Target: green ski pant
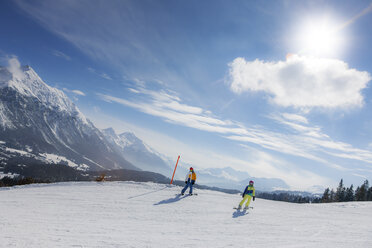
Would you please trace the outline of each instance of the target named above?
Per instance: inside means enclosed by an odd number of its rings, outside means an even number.
[[[252,196],[247,194],[246,194],[241,202],[240,202],[239,206],[242,207],[242,206],[247,199],[247,204],[246,202],[245,207],[248,207],[252,198]]]

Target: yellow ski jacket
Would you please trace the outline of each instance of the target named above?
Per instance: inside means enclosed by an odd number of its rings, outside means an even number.
[[[189,178],[191,181],[196,181],[196,174],[193,170],[192,172],[190,171],[186,176],[185,182],[186,180],[187,182]]]

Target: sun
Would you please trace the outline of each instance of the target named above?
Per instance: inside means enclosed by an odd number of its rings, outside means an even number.
[[[304,33],[303,36],[303,44],[304,48],[303,49],[307,50],[309,52],[317,54],[322,54],[327,52],[333,50],[336,45],[337,47],[337,40],[334,34],[334,30],[330,27],[326,26],[322,25],[324,26],[313,26],[306,28]]]
[[[336,22],[329,19],[312,18],[301,25],[298,29],[295,40],[299,55],[300,54],[304,54],[313,56],[326,57],[335,57],[340,54],[344,39],[341,32],[342,31],[336,23]]]

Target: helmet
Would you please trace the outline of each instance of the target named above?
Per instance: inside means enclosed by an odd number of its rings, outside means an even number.
[[[193,171],[193,169],[194,168],[190,167],[190,171]]]
[[[253,186],[254,182],[255,181],[250,180],[252,181],[249,181],[250,186],[252,184]]]

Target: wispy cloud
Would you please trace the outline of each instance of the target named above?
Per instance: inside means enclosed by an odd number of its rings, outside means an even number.
[[[209,113],[198,107],[190,106],[186,104],[180,103],[178,97],[169,94],[163,91],[159,92],[146,90],[141,90],[140,93],[145,94],[149,100],[149,102],[138,101],[138,102],[103,94],[97,94],[100,98],[108,102],[115,102],[130,107],[134,108],[142,112],[155,116],[163,118],[165,121],[176,124],[205,131],[223,134],[232,133],[239,134],[244,133],[247,131],[236,124],[235,124],[230,121],[224,121],[209,115]]]
[[[282,113],[282,116],[286,119],[302,123],[308,124],[308,121],[306,117],[296,114],[286,113]]]
[[[87,95],[83,92],[79,90],[72,90],[65,88],[62,89],[66,92],[72,93],[76,95],[82,96],[86,96]]]
[[[327,108],[337,108],[360,107],[363,105],[363,96],[360,92],[366,88],[368,83],[371,79],[371,75],[367,72],[349,68],[345,62],[339,60],[292,55],[285,61],[271,62],[267,62],[259,60],[247,61],[243,58],[237,58],[229,64],[230,68],[230,86],[232,91],[236,93],[242,93],[246,91],[267,93],[272,103],[285,107],[308,108],[320,107]]]
[[[97,72],[97,70],[90,67],[86,68],[92,73],[97,75],[103,78],[108,80],[112,80],[112,79],[108,74],[104,73]]]
[[[83,91],[77,90],[72,90],[73,93],[77,95],[84,96],[85,96],[85,93],[81,92]]]
[[[98,8],[92,8],[92,2],[88,0],[76,1],[67,1],[57,0],[52,2],[43,0],[37,0],[32,2],[21,0],[17,0],[16,2],[20,8],[50,31],[60,36],[70,42],[87,55],[95,59],[109,62],[114,65],[123,65],[124,58],[131,58],[131,60],[143,64],[143,61],[151,61],[158,63],[152,52],[146,45],[146,40],[143,40],[143,32],[152,37],[151,44],[158,44],[159,37],[155,28],[148,28],[139,31],[138,27],[144,26],[148,20],[144,15],[143,10],[135,11],[137,5],[136,1],[111,1],[104,4],[100,4]]]
[[[328,161],[327,156],[357,160],[367,163],[372,163],[372,152],[368,150],[358,149],[349,144],[332,140],[327,134],[323,133],[321,127],[310,125],[306,117],[298,114],[290,113],[284,113],[270,116],[268,117],[282,126],[287,128],[285,134],[267,129],[260,126],[246,126],[231,120],[224,120],[216,116],[210,111],[183,103],[179,96],[170,93],[165,90],[155,91],[140,87],[136,88],[129,88],[129,91],[137,96],[133,99],[125,99],[103,94],[97,94],[103,101],[118,103],[130,107],[147,114],[159,117],[168,122],[204,131],[216,133],[228,139],[243,143],[255,144],[267,149],[297,157],[302,157],[310,160],[319,162],[331,168],[341,170],[345,170],[343,166]]]
[[[109,1],[104,4],[99,4],[99,8],[94,8],[90,0],[72,1],[57,0],[53,1],[43,0],[36,0],[31,2],[24,0],[15,0],[17,6],[46,29],[69,42],[90,58],[110,66],[130,78],[141,77],[147,81],[152,80],[158,84],[171,81],[173,86],[181,87],[184,92],[193,91],[184,85],[185,79],[177,72],[188,67],[193,67],[193,63],[186,63],[178,58],[182,55],[186,58],[194,58],[192,53],[196,54],[193,49],[183,49],[190,44],[190,40],[185,39],[185,34],[179,32],[179,27],[169,18],[175,18],[174,13],[168,11],[165,2],[150,2],[146,4],[140,1]],[[105,73],[97,73],[100,77],[110,80],[112,75]],[[164,29],[168,29],[176,35],[164,35]]]
[[[320,127],[307,125],[303,125],[289,121],[282,117],[277,115],[270,117],[275,120],[279,123],[288,127],[291,128],[294,133],[288,137],[293,137],[292,141],[295,146],[301,147],[302,150],[311,151],[319,153],[325,153],[332,156],[341,158],[345,158],[362,161],[367,163],[372,164],[372,152],[368,150],[361,149],[355,148],[351,145],[346,143],[332,140],[327,134],[323,133]]]
[[[105,73],[100,74],[101,77],[108,80],[112,80],[112,78],[108,75]]]
[[[286,135],[279,133],[259,128],[249,128],[246,135],[234,135],[226,136],[226,138],[237,141],[242,142],[248,143],[255,144],[267,149],[294,156],[306,158],[315,161],[323,163],[328,165],[328,162],[318,156],[313,154],[309,148],[311,148],[311,144],[306,144],[306,147],[302,146],[303,144],[296,141],[301,139],[302,137],[298,135]]]
[[[56,50],[52,50],[52,54],[55,56],[62,58],[68,61],[72,60],[71,59],[71,57],[60,51]]]

